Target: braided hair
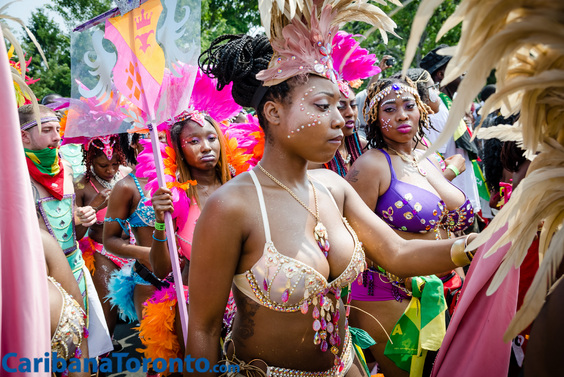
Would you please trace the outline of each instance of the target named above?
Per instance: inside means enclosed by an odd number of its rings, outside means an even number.
[[[175,150],[178,179],[181,182],[185,182],[193,179],[190,170],[190,166],[186,163],[182,147],[182,140],[181,136],[182,131],[187,124],[194,121],[189,118],[175,123],[170,130],[170,142]],[[220,156],[215,168],[217,177],[220,181],[222,185],[232,178],[231,176],[227,160],[226,147],[226,143],[220,128],[218,124],[208,115],[205,115],[205,120],[213,126],[217,134],[220,147]],[[186,192],[189,198],[193,198],[200,205],[196,187],[191,184]]]
[[[362,153],[362,149],[357,131],[352,134],[352,135],[345,137],[345,145],[350,154],[351,158],[349,162],[351,166]],[[348,171],[344,160],[339,151],[337,150],[334,157],[327,163],[324,164],[324,167],[335,172],[341,176],[345,177]]]
[[[93,175],[92,168],[94,160],[98,157],[104,154],[103,150],[104,146],[102,142],[98,139],[94,139],[91,143],[101,148],[98,148],[91,144],[87,151],[85,147],[83,150],[83,160],[86,168],[85,175],[85,182],[89,183]],[[117,162],[121,165],[125,165],[125,155],[120,145],[119,141],[119,137],[116,135],[112,135],[110,139],[113,144],[113,153],[117,158]]]
[[[414,83],[419,94],[420,99],[425,104],[429,98],[429,89],[428,91],[429,84],[433,84],[432,78],[428,71],[421,68],[410,68],[407,70],[406,77],[408,78]],[[398,72],[389,77],[395,79],[402,79],[402,72]]]
[[[121,148],[124,153],[126,162],[132,165],[137,165],[137,161],[136,157],[137,153],[135,149],[131,146],[134,145],[138,142],[140,138],[140,134],[138,133],[128,134],[130,133],[119,133],[119,143]]]
[[[253,107],[253,97],[263,83],[255,78],[261,70],[267,69],[273,54],[273,50],[267,37],[263,34],[252,37],[243,33],[237,35],[224,35],[215,39],[207,50],[203,51],[199,58],[199,65],[203,72],[209,76],[217,79],[217,89],[220,90],[233,81],[232,95],[235,102],[244,107]],[[264,104],[268,101],[275,101],[287,104],[291,102],[289,94],[295,77],[275,85],[266,87],[266,92],[257,106],[256,111],[259,123],[267,135],[267,123],[263,112]]]
[[[375,95],[392,84],[397,83],[416,88],[412,80],[406,77],[405,81],[393,78],[381,79],[370,85],[367,91],[367,97],[365,101],[363,111],[367,125],[367,137],[368,145],[372,148],[387,148],[387,144],[384,140],[380,125],[379,114],[379,102],[370,108],[370,102]],[[431,110],[428,105],[424,104],[421,100],[416,94],[415,101],[420,114],[419,121],[419,128],[417,133],[414,138],[415,148],[425,134],[425,130],[429,129],[429,119],[428,115]]]

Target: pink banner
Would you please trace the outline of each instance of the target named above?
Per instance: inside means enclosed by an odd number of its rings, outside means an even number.
[[[0,376],[34,376],[47,377],[51,374],[44,372],[44,365],[40,364],[39,372],[33,372],[33,358],[45,358],[46,351],[49,356],[47,361],[50,365],[50,321],[45,261],[28,170],[25,161],[17,111],[16,99],[13,90],[13,84],[2,31],[0,29],[0,87],[4,88],[5,92],[0,103],[0,112],[3,116],[2,123],[2,136],[0,140],[0,164],[3,168],[0,177],[0,242],[0,335],[0,356],[7,357],[7,364],[0,367]],[[29,371],[23,366],[19,369],[23,357],[32,361]]]

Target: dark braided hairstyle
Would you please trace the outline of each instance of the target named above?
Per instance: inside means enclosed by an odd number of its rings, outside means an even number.
[[[501,149],[500,156],[501,166],[502,164],[503,168],[513,173],[517,172],[523,163],[527,161],[526,157],[523,154],[524,150],[519,147],[515,141],[505,141]]]
[[[503,168],[500,157],[503,144],[499,139],[493,138],[484,140],[484,146],[482,150],[481,157],[485,181],[491,192],[499,192],[499,184],[503,176]]]
[[[119,142],[121,149],[124,153],[126,162],[131,165],[137,165],[136,154],[137,154],[135,148],[131,147],[139,141],[140,137],[140,133],[133,133],[130,140],[130,133],[119,133]]]
[[[345,145],[351,156],[350,163],[351,167],[354,162],[362,153],[362,149],[357,131],[352,134],[352,135],[345,137]],[[344,160],[338,150],[337,151],[334,156],[328,163],[324,164],[325,168],[326,168],[335,172],[341,176],[345,177],[348,171]]]
[[[393,78],[381,79],[369,86],[367,92],[367,97],[365,101],[363,111],[367,125],[367,137],[368,145],[372,148],[388,148],[384,140],[380,125],[379,116],[379,102],[370,108],[370,102],[375,95],[392,84],[397,83],[416,88],[412,81],[407,76],[405,81]],[[429,120],[428,116],[430,109],[428,105],[424,104],[418,96],[415,96],[415,101],[420,113],[419,124],[419,128],[417,133],[414,138],[415,144],[415,148],[425,135],[425,131],[429,129]]]
[[[92,145],[91,144],[87,151],[85,147],[83,150],[83,160],[86,168],[85,175],[85,182],[88,183],[91,179],[93,175],[91,168],[93,165],[93,160],[105,153],[100,149]],[[125,165],[125,155],[121,148],[119,141],[119,137],[116,135],[112,135],[110,140],[113,142],[113,154],[117,156],[117,162],[121,165]],[[103,144],[99,139],[94,139],[91,143],[103,148]]]
[[[410,68],[407,70],[406,77],[408,78],[414,83],[419,94],[419,96],[422,102],[426,103],[429,97],[429,92],[428,87],[433,84],[432,78],[428,71],[421,68]],[[398,72],[389,77],[395,79],[402,79],[402,72]]]
[[[256,74],[267,68],[273,54],[273,50],[267,37],[263,34],[252,37],[245,34],[237,35],[224,35],[215,39],[207,50],[203,51],[199,58],[199,65],[203,72],[209,76],[218,79],[217,89],[220,90],[233,81],[232,96],[236,103],[244,107],[251,107],[254,94],[263,83],[256,79]],[[267,135],[267,124],[263,111],[264,105],[268,100],[290,104],[289,94],[294,77],[279,84],[267,87],[266,92],[256,109],[259,123]]]

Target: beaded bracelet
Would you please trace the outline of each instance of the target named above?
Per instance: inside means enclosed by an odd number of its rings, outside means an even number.
[[[155,229],[158,230],[164,231],[165,229],[165,223],[155,222],[154,225]]]
[[[167,238],[165,234],[165,239],[162,239],[156,238],[154,232],[153,233],[152,238],[156,241],[163,242],[167,241]]]
[[[451,170],[455,175],[455,177],[457,177],[461,174],[460,173],[459,169],[454,166],[453,164],[448,164],[446,168]]]

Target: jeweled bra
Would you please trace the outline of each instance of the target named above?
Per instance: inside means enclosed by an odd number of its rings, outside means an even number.
[[[262,305],[276,311],[289,312],[301,311],[304,315],[310,311],[309,305],[313,305],[311,312],[313,319],[313,329],[315,333],[313,341],[324,352],[330,349],[335,356],[335,363],[343,367],[342,362],[339,357],[339,347],[342,343],[339,334],[338,324],[340,317],[340,305],[341,290],[351,285],[365,268],[365,256],[360,242],[345,218],[342,218],[345,226],[352,236],[355,246],[349,264],[337,278],[330,282],[319,272],[305,263],[279,253],[271,240],[270,231],[262,190],[254,172],[250,170],[250,174],[256,187],[262,214],[266,241],[263,254],[253,267],[244,273],[235,276],[234,282],[241,292]],[[347,318],[351,309],[347,305],[345,312]],[[348,327],[348,319],[345,319],[345,326]],[[347,300],[349,304],[351,298],[349,293]],[[244,279],[248,282],[248,286],[243,283]],[[329,294],[334,294],[334,300]]]

